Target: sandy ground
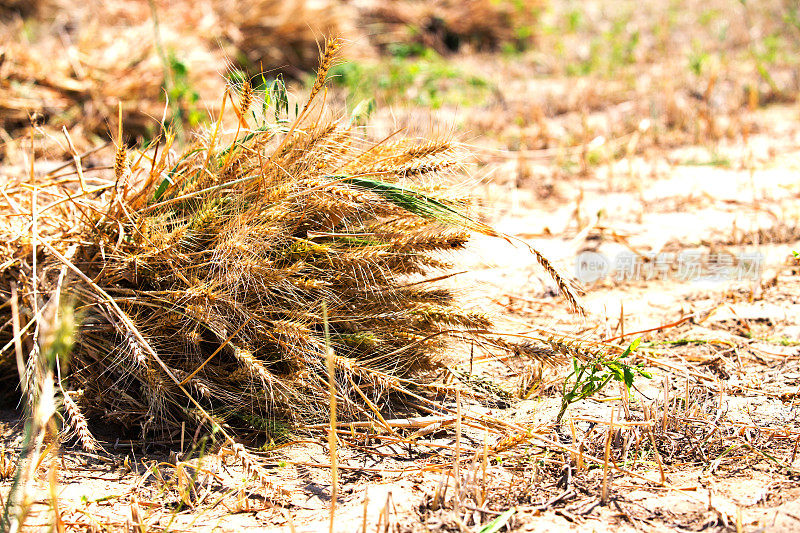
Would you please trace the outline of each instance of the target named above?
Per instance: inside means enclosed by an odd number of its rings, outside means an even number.
[[[454,279],[466,302],[496,315],[508,331],[558,332],[584,339],[613,338],[623,344],[639,336],[647,345],[638,357],[655,373],[652,380],[637,381],[630,405],[632,414],[622,415],[617,387],[572,407],[560,429],[552,426],[559,404],[557,384],[565,369],[546,369],[540,396],[488,410],[492,415],[534,428],[544,437],[570,444],[569,417],[607,421],[611,412],[633,421],[644,406],[687,390],[707,415],[719,409],[718,431],[739,431],[744,440],[774,430],[783,444],[767,451],[784,466],[750,454],[739,463],[720,457],[664,459],[665,487],[651,461],[631,470],[646,479],[617,472],[610,477],[608,504],[599,504],[603,468],[579,472],[556,452],[542,456],[535,439],[511,453],[489,453],[486,513],[433,508],[434,493],[447,476],[441,472],[452,456],[449,449],[379,445],[361,449],[345,446],[341,451],[341,485],[336,514],[336,531],[378,530],[387,522],[399,531],[454,530],[473,530],[507,508],[517,509],[507,524],[515,531],[741,530],[795,531],[800,525],[800,485],[796,455],[800,346],[800,281],[789,257],[798,244],[792,231],[769,240],[769,232],[796,219],[798,176],[793,164],[800,152],[800,139],[794,127],[756,135],[749,144],[725,147],[735,159],[731,169],[679,164],[684,149],[669,152],[633,177],[612,169],[587,177],[559,180],[554,197],[541,200],[531,188],[504,183],[497,172],[493,183],[475,186],[487,204],[499,206],[491,219],[498,229],[539,247],[564,270],[576,273],[576,256],[587,249],[607,257],[614,268],[617,256],[671,253],[677,257],[681,252],[759,254],[760,274],[755,280],[700,273],[713,279],[679,279],[676,263],[658,279],[614,279],[614,274],[585,286],[586,319],[570,314],[524,245],[479,236],[457,260],[457,269],[467,271]],[[206,483],[198,483],[199,511],[164,502],[176,496],[164,487],[176,482],[175,458],[113,445],[101,458],[66,449],[58,463],[58,501],[67,524],[130,524],[133,506],[151,529],[235,531],[246,529],[317,531],[327,529],[331,487],[326,444],[318,437],[316,443],[297,444],[270,456],[272,476],[292,492],[287,509],[274,508],[257,495],[237,490],[242,473],[212,457],[205,458]],[[522,374],[518,365],[490,360],[477,363],[473,370],[512,390]],[[42,492],[33,526],[50,523],[49,496]],[[481,451],[483,432],[468,429],[462,436],[462,446]],[[665,445],[687,446],[679,428],[667,429],[661,436]],[[767,108],[758,120],[796,115],[796,108]],[[455,438],[452,431],[433,433],[430,442],[452,447]],[[765,229],[759,244],[735,245],[759,228]],[[629,184],[608,194],[609,171]],[[6,423],[8,439],[19,438],[12,420]],[[578,433],[591,442],[585,422],[578,422]],[[454,354],[453,365],[464,365],[468,354]],[[783,147],[778,157],[767,154],[772,143]],[[577,201],[588,222],[577,225]],[[676,326],[647,333],[638,333],[683,320]],[[473,461],[468,457],[463,468],[469,472]],[[525,462],[525,452],[537,459]]]
[[[639,86],[666,64],[656,62],[624,91],[614,79],[601,83],[539,74],[543,61],[533,67],[472,55],[458,61],[502,82],[494,105],[473,110],[446,107],[420,119],[420,109],[381,110],[376,118],[376,136],[385,124],[456,132],[476,153],[477,164],[461,185],[480,201],[480,215],[513,241],[476,235],[465,252],[452,257],[458,275],[446,281],[458,289],[465,304],[494,315],[502,332],[574,339],[594,346],[625,347],[638,337],[642,343],[632,358],[653,374],[651,380],[639,376],[629,394],[615,383],[568,409],[559,426],[555,424],[568,365],[540,368],[522,358],[474,357],[465,346],[448,353],[450,369],[467,369],[510,393],[526,388],[531,395],[490,405],[464,398],[464,413],[488,415],[522,429],[507,447],[498,433],[464,425],[458,434],[451,413],[441,415],[447,422],[410,442],[411,433],[427,425],[368,440],[340,435],[340,485],[334,531],[692,531],[797,531],[800,527],[800,410],[800,267],[791,252],[800,249],[800,124],[797,105],[777,103],[721,117],[719,127],[739,120],[741,132],[712,139],[704,133],[656,141]],[[29,530],[50,530],[54,486],[64,527],[79,530],[186,531],[327,531],[332,488],[325,434],[313,432],[264,457],[271,480],[290,491],[280,506],[270,501],[271,491],[251,482],[234,462],[217,453],[186,461],[155,443],[145,448],[105,435],[106,451],[94,455],[67,448],[44,460]],[[584,280],[586,318],[571,313],[525,244],[537,247],[563,271]],[[22,438],[17,414],[3,414],[4,449],[10,453]],[[586,142],[570,149],[554,141],[582,131]],[[711,94],[722,100],[734,91],[721,80]],[[660,102],[662,88],[654,86],[642,90]],[[446,397],[442,403],[455,411],[455,397]],[[504,518],[495,530],[486,528],[497,517]],[[456,471],[454,447],[462,453]],[[546,119],[531,110],[544,108]]]

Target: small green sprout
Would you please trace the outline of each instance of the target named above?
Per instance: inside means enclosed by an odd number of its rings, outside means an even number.
[[[630,365],[624,361],[639,345],[641,339],[636,338],[624,352],[614,359],[605,359],[602,355],[592,361],[583,363],[576,358],[572,358],[573,371],[568,375],[563,384],[561,408],[556,420],[556,425],[560,424],[562,418],[567,409],[571,404],[585,399],[597,393],[612,380],[624,383],[628,390],[632,387],[636,374],[649,379],[653,376],[644,369],[642,364]]]

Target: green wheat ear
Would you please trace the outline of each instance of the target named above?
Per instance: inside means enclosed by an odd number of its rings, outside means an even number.
[[[437,220],[447,224],[464,226],[482,233],[495,234],[495,230],[490,227],[471,218],[445,203],[441,200],[415,190],[382,181],[352,176],[337,177],[344,182],[379,195],[393,204],[411,213],[424,218]]]

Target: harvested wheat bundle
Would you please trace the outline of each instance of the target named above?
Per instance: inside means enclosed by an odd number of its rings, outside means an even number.
[[[494,50],[506,44],[523,50],[531,44],[539,17],[544,7],[543,0],[510,1],[506,0],[436,0],[430,1],[404,0],[400,1],[381,1],[365,10],[366,19],[374,26],[370,34],[378,46],[386,46],[390,44],[414,42],[430,47],[442,54],[457,51],[464,45],[480,50]]]
[[[492,229],[461,214],[463,205],[446,197],[447,189],[434,177],[458,164],[456,147],[445,139],[421,143],[408,139],[369,143],[345,121],[328,120],[316,104],[338,43],[331,40],[322,56],[322,63],[308,103],[290,120],[278,86],[268,107],[247,84],[228,98],[240,121],[230,132],[218,121],[176,160],[169,150],[172,137],[164,133],[164,144],[130,158],[119,146],[113,172],[104,180],[79,181],[61,176],[9,184],[6,222],[0,232],[0,289],[5,300],[19,286],[23,325],[31,323],[49,295],[56,291],[73,300],[80,321],[69,368],[62,368],[67,425],[89,442],[84,418],[107,421],[144,434],[175,438],[184,422],[190,427],[206,424],[240,436],[325,420],[329,402],[326,359],[333,356],[340,418],[370,418],[386,407],[388,395],[425,387],[408,381],[422,370],[436,367],[447,340],[474,336],[486,343],[547,360],[553,352],[493,341],[487,317],[459,309],[451,292],[423,275],[446,266],[441,252],[463,247],[471,230],[494,234]],[[0,341],[10,346],[12,333],[4,315]],[[3,359],[5,375],[17,373],[13,357]],[[17,338],[31,346],[30,331]]]

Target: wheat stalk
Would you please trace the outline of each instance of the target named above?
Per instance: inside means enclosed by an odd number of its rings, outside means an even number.
[[[89,429],[87,421],[77,404],[71,399],[70,394],[62,390],[62,395],[68,422],[80,442],[83,449],[90,452],[98,450],[99,446]]]

